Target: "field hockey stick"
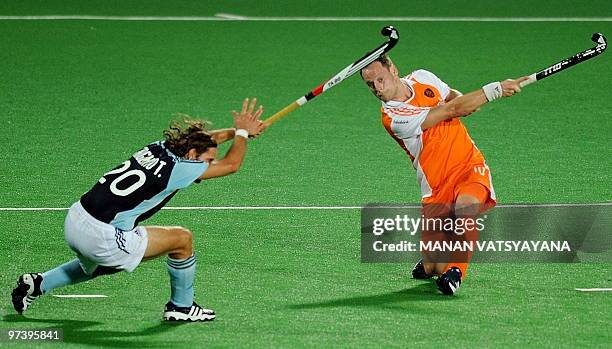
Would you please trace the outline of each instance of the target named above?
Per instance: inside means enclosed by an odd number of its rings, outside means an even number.
[[[591,40],[598,44],[596,46],[574,55],[550,66],[536,73],[530,75],[528,80],[521,82],[519,86],[523,87],[564,70],[577,64],[592,58],[604,52],[607,46],[607,42],[605,36],[600,33],[594,33]]]
[[[381,29],[381,34],[390,39],[375,49],[367,53],[361,58],[345,68],[337,74],[314,89],[305,95],[301,97],[264,121],[264,125],[268,126],[282,118],[292,111],[305,104],[317,96],[335,86],[355,73],[359,71],[390,50],[395,46],[399,39],[399,32],[392,26],[387,26]]]

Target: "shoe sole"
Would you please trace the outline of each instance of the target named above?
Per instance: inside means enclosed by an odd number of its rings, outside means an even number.
[[[173,312],[169,314],[164,314],[163,318],[165,321],[176,322],[200,322],[213,321],[216,317],[217,316],[213,314],[209,315],[204,315],[203,317],[195,318],[192,317],[186,314],[181,313],[177,312]]]
[[[215,315],[209,315],[203,318],[193,319],[195,318],[190,318],[189,316],[183,317],[172,315],[164,315],[164,321],[177,322],[201,322],[212,321],[215,319]]]
[[[24,302],[27,297],[29,297],[32,303],[36,297],[32,297],[30,292],[29,292],[32,287],[31,285],[27,283],[24,279],[26,277],[30,278],[33,286],[34,281],[29,274],[25,274],[20,276],[18,280],[17,287],[11,292],[13,307],[17,313],[22,314],[30,306]]]

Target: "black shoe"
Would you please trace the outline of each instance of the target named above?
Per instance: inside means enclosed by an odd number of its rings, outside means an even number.
[[[177,307],[173,302],[168,302],[165,307],[163,318],[166,321],[211,321],[215,319],[215,313],[213,310],[201,308],[197,303],[193,302],[192,307]]]
[[[17,282],[17,287],[11,292],[13,307],[20,315],[28,308],[35,299],[42,295],[42,292],[40,286],[43,279],[42,274],[36,273],[27,273],[20,276]]]
[[[462,273],[460,269],[456,267],[451,267],[436,280],[437,287],[443,294],[448,295],[454,295],[457,291],[461,285],[461,281]]]
[[[429,279],[433,276],[431,275],[426,273],[425,269],[424,268],[423,261],[422,259],[417,262],[413,268],[412,273],[412,277],[415,279]]]

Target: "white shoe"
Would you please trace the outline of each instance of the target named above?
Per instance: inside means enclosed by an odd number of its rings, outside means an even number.
[[[192,307],[177,307],[173,302],[168,302],[165,307],[163,318],[166,321],[211,321],[215,319],[215,313],[213,310],[200,307],[197,303],[193,302]]]

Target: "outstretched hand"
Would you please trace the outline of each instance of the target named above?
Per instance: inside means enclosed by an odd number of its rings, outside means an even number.
[[[256,97],[251,100],[247,97],[243,102],[242,109],[240,113],[233,111],[232,112],[234,120],[234,127],[237,129],[244,129],[248,131],[250,137],[255,137],[259,135],[264,131],[266,127],[260,118],[263,113],[263,106],[260,105],[255,111],[257,101]]]

